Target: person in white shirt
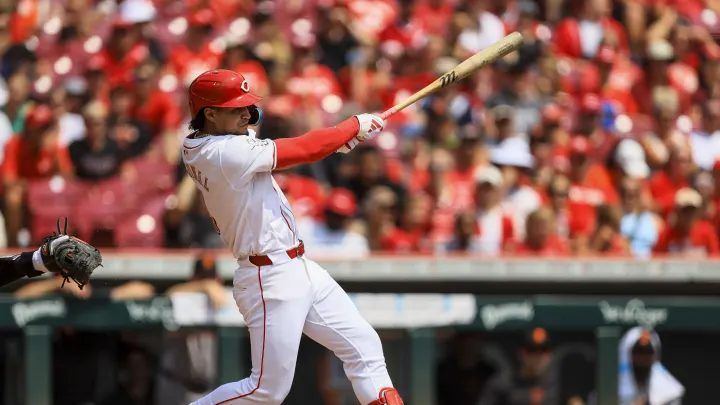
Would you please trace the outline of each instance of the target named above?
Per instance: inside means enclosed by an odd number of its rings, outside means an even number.
[[[262,99],[251,92],[249,83],[243,76],[233,71],[218,69],[202,73],[190,84],[189,95],[193,132],[183,141],[182,156],[187,172],[202,194],[212,221],[221,237],[231,249],[238,263],[233,283],[233,295],[249,329],[252,357],[252,370],[250,376],[242,380],[225,384],[193,403],[197,405],[244,404],[280,404],[289,392],[294,374],[300,340],[303,333],[333,351],[343,362],[345,371],[361,404],[378,405],[399,405],[403,403],[388,374],[379,337],[368,322],[364,320],[348,296],[321,266],[304,256],[305,250],[289,203],[273,178],[271,171],[320,160],[337,151],[347,153],[357,145],[378,135],[384,126],[383,118],[372,114],[356,115],[330,128],[313,130],[295,138],[257,139],[249,126],[259,124],[262,111],[255,105]]]

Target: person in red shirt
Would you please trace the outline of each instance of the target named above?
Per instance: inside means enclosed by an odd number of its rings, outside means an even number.
[[[700,218],[700,209],[702,205],[702,196],[694,189],[686,187],[677,191],[674,199],[675,207],[668,226],[662,232],[654,249],[655,254],[663,254],[699,257],[712,256],[720,254],[720,248],[717,235],[712,225],[707,221]]]
[[[399,216],[398,226],[392,227],[388,232],[384,234],[381,243],[382,250],[397,253],[409,253],[428,252],[430,248],[427,238],[432,210],[432,201],[427,195],[421,194],[405,200]]]
[[[480,141],[480,135],[473,131],[464,131],[460,133],[461,138],[460,143],[454,153],[454,167],[446,175],[447,185],[450,191],[452,209],[458,211],[472,208],[474,203],[475,175],[475,171],[478,166],[479,154],[481,153],[483,145]]]
[[[117,21],[113,27],[111,36],[107,44],[97,56],[97,61],[92,62],[100,65],[111,87],[127,83],[131,81],[133,72],[143,61],[150,57],[150,49],[146,41],[143,39],[139,30],[135,29],[131,25],[121,21]]]
[[[411,22],[419,27],[420,29],[429,34],[443,36],[451,25],[451,20],[453,16],[453,3],[440,0],[429,0],[425,2],[416,2],[412,12]]]
[[[155,138],[160,137],[176,149],[176,133],[184,115],[172,93],[162,90],[158,85],[159,73],[157,64],[151,63],[145,63],[136,70],[134,83],[131,89],[134,97],[134,101],[131,112],[133,118],[150,128],[151,136]]]
[[[595,228],[595,208],[601,204],[616,203],[619,199],[614,189],[606,168],[591,161],[592,153],[588,140],[584,137],[576,136],[570,141],[570,169],[569,178],[571,183],[568,196],[569,198],[568,209],[574,221],[569,229],[571,231],[570,235],[574,241],[574,251],[586,251],[588,238]]]
[[[170,66],[178,77],[180,81],[187,84],[201,72],[218,67],[220,63],[222,53],[222,49],[212,45],[213,43],[211,36],[213,29],[213,25],[216,21],[216,14],[210,9],[201,9],[192,13],[187,17],[188,25],[188,29],[183,40],[172,48],[169,55],[169,62]]]
[[[657,211],[665,218],[669,215],[673,208],[676,194],[680,189],[689,185],[689,179],[695,171],[690,150],[685,148],[675,148],[671,150],[669,160],[665,170],[659,170],[650,179],[649,186],[655,205]]]
[[[583,3],[583,7],[580,19],[570,18],[564,19],[557,25],[554,35],[554,51],[559,55],[577,58],[585,57],[590,58],[595,57],[602,43],[609,43],[617,46],[621,51],[625,52],[629,50],[628,41],[623,26],[611,16],[612,6],[610,0],[591,0]]]
[[[514,249],[514,253],[520,255],[543,256],[567,256],[570,252],[566,239],[559,237],[553,228],[553,215],[551,210],[546,207],[542,207],[528,216],[526,222],[526,231],[525,240]]]
[[[60,145],[55,117],[49,106],[40,104],[33,107],[28,114],[25,123],[25,128],[22,136],[15,136],[6,145],[2,170],[5,188],[5,213],[8,241],[11,246],[17,243],[17,234],[23,225],[23,209],[25,202],[26,181],[50,177],[56,174],[70,175],[72,171],[72,164],[67,149]]]

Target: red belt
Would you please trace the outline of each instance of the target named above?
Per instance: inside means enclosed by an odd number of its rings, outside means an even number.
[[[272,260],[268,256],[264,255],[258,255],[254,256],[249,256],[248,260],[254,265],[259,266],[268,266],[273,264]],[[304,244],[301,240],[299,245],[286,251],[286,253],[290,259],[293,259],[300,256],[304,255],[305,251]]]

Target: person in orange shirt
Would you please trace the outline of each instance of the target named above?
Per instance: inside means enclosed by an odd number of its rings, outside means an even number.
[[[2,170],[5,188],[5,211],[7,222],[8,243],[12,246],[17,243],[17,234],[23,224],[23,210],[26,186],[26,181],[50,177],[57,174],[66,175],[72,175],[72,164],[67,149],[61,146],[59,142],[56,120],[52,111],[48,105],[38,104],[28,113],[25,123],[25,129],[22,135],[13,137],[6,145],[5,154]]]
[[[654,250],[655,253],[688,256],[712,256],[720,254],[720,243],[713,227],[709,222],[700,218],[700,208],[702,204],[702,197],[699,192],[686,186],[675,193],[675,207],[670,219],[670,225],[664,229]]]

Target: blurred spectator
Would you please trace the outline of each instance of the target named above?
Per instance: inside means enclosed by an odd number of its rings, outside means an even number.
[[[173,80],[164,75],[161,79],[160,66],[156,63],[148,62],[140,65],[134,72],[134,81],[131,88],[131,119],[127,120],[117,116],[115,124],[130,124],[148,130],[151,137],[155,139],[159,138],[168,145],[164,147],[177,147],[177,138],[176,133],[183,117],[183,113],[172,93],[176,88],[167,84],[160,86],[160,80]]]
[[[671,150],[668,164],[665,170],[656,172],[650,180],[649,185],[653,200],[657,209],[665,218],[674,207],[676,194],[680,189],[689,186],[690,177],[695,170],[689,149],[683,149],[679,148]]]
[[[222,51],[216,47],[211,46],[212,42],[211,34],[213,30],[213,25],[217,19],[216,15],[210,8],[194,9],[186,16],[187,28],[182,39],[171,48],[169,55],[169,64],[181,82],[188,86],[196,76],[205,71],[213,69],[219,65]]]
[[[639,258],[649,258],[656,243],[663,224],[661,219],[654,213],[648,209],[649,201],[648,203],[649,195],[643,195],[642,183],[637,179],[625,178],[620,187],[620,192],[622,204],[622,208],[624,213],[620,222],[620,231],[629,243],[631,253]]]
[[[0,166],[1,168],[5,157],[5,149],[7,144],[11,139],[13,135],[13,129],[11,124],[6,114],[0,109]]]
[[[331,191],[327,198],[323,222],[317,221],[307,218],[298,225],[304,243],[308,252],[316,256],[328,255],[341,257],[349,259],[366,257],[369,253],[368,240],[361,234],[351,229],[352,219],[358,210],[354,195],[348,190],[338,188]]]
[[[117,385],[116,390],[98,403],[102,405],[149,405],[154,404],[154,382],[157,366],[155,358],[145,349],[141,347],[133,345],[127,345],[118,350],[119,360],[118,358]]]
[[[56,174],[68,175],[72,174],[72,165],[67,154],[67,150],[59,144],[56,117],[48,105],[40,104],[33,107],[28,114],[24,126],[24,130],[21,136],[13,137],[6,146],[3,173],[6,183],[22,180],[28,180],[49,177]]]
[[[392,189],[395,194],[403,201],[405,194],[404,189],[399,185],[391,181],[387,176],[383,157],[378,149],[374,147],[366,146],[353,151],[355,163],[355,173],[347,182],[344,186],[353,192],[358,201],[364,201],[368,194],[369,190],[377,186],[383,186]]]
[[[157,382],[156,404],[168,405],[179,403],[187,403],[199,398],[203,392],[209,390],[216,377],[217,363],[217,335],[212,331],[197,329],[173,332],[165,336],[160,363],[162,373]],[[200,293],[206,296],[212,311],[217,311],[232,303],[218,273],[216,257],[210,252],[204,252],[197,257],[194,264],[193,271],[190,281],[177,284],[169,288],[165,293],[171,297],[179,297],[187,293]]]
[[[409,253],[430,252],[430,244],[427,237],[430,226],[430,217],[432,213],[432,201],[427,195],[421,194],[405,200],[404,204],[402,205],[395,225],[390,227],[380,241],[382,250],[397,253]]]
[[[25,193],[28,180],[47,178],[57,174],[68,176],[72,174],[72,164],[66,148],[62,147],[59,142],[55,117],[51,109],[47,105],[41,104],[31,109],[24,124],[24,130],[21,136],[15,136],[7,144],[5,150],[5,157],[2,168],[5,190],[5,214],[7,221],[7,230],[9,244],[14,247],[17,243],[18,232],[24,224]]]
[[[383,247],[383,241],[386,237],[395,227],[395,216],[397,215],[399,204],[397,195],[390,188],[383,186],[379,186],[369,191],[367,198],[366,197],[363,211],[367,220],[368,240],[371,250],[381,250]]]
[[[3,111],[11,122],[13,133],[19,134],[24,131],[26,117],[33,104],[29,97],[31,89],[31,82],[27,69],[22,69],[18,68],[7,76],[7,87],[8,95],[7,100],[3,107]],[[7,60],[10,55],[4,54],[3,61]],[[29,53],[28,49],[22,48],[24,51]]]
[[[466,21],[466,27],[460,34],[457,41],[459,46],[464,52],[463,59],[487,47],[500,39],[504,36],[505,32],[502,22],[497,16],[488,10],[487,3],[481,0],[474,0],[468,2],[466,11],[469,18]]]
[[[189,292],[200,292],[205,294],[213,308],[218,309],[226,305],[228,298],[221,280],[217,272],[217,266],[216,259],[211,253],[205,253],[196,259],[193,270],[193,274],[190,281],[174,285],[167,290],[166,294],[172,297],[175,294]]]
[[[125,156],[114,139],[108,138],[108,112],[106,107],[97,100],[88,104],[83,111],[83,119],[86,130],[85,137],[70,144],[69,152],[75,168],[75,173],[79,179],[94,181],[106,179],[117,175]]]
[[[647,153],[647,163],[654,169],[661,169],[665,167],[669,159],[671,150],[684,149],[690,149],[690,144],[687,136],[681,132],[677,125],[678,117],[679,104],[677,92],[668,86],[657,87],[653,94],[654,105],[653,107],[655,119],[654,124],[654,130],[646,134],[639,140],[642,144]]]
[[[565,19],[557,25],[554,37],[555,50],[559,55],[577,58],[585,57],[590,58],[594,57],[602,44],[608,44],[627,52],[628,46],[626,35],[621,24],[612,18],[612,3],[608,0],[593,0],[580,3],[580,19],[570,18]]]
[[[690,143],[695,164],[703,170],[710,170],[717,159],[720,158],[720,99],[715,99],[702,103],[702,126],[694,131],[690,134]]]
[[[716,193],[714,180],[712,174],[707,171],[698,171],[695,175],[692,182],[694,189],[698,191],[702,198],[702,205],[700,209],[700,218],[706,220],[711,223],[713,223],[717,216],[717,211],[718,207],[716,206],[714,197]]]
[[[66,146],[75,141],[82,139],[85,135],[86,129],[82,114],[82,110],[89,101],[88,85],[86,80],[81,77],[72,77],[65,80],[63,84],[63,88],[58,91],[60,95],[57,99],[54,106],[59,118],[58,117],[59,136],[61,145]]]
[[[113,300],[123,300],[146,299],[150,298],[154,295],[155,291],[153,286],[147,282],[136,280],[131,280],[110,288],[99,287],[96,289],[90,284],[85,285],[81,290],[75,283],[69,282],[63,284],[63,278],[58,275],[54,275],[51,277],[45,277],[28,283],[17,289],[14,293],[15,297],[21,299],[30,299],[37,298],[57,293],[70,296],[81,299],[87,299],[91,297],[98,298],[109,298]]]
[[[491,162],[500,168],[503,176],[503,184],[504,194],[502,198],[502,208],[512,217],[515,229],[514,233],[520,240],[525,234],[525,220],[530,213],[538,209],[541,205],[541,199],[539,194],[532,186],[528,175],[533,166],[533,158],[530,153],[529,146],[526,140],[519,136],[511,136],[503,141],[491,150]]]
[[[477,132],[473,130],[459,132],[460,142],[454,153],[454,159],[451,167],[448,172],[443,174],[444,187],[446,188],[450,199],[449,203],[452,209],[457,210],[471,209],[473,202],[473,198],[475,185],[474,176],[475,171],[479,163],[479,156],[482,152],[481,138]]]
[[[597,208],[596,228],[589,241],[589,251],[599,255],[626,255],[629,251],[627,243],[620,231],[621,211],[619,207],[606,205],[602,205]]]
[[[477,169],[475,176],[476,186],[475,202],[476,206],[474,228],[475,232],[469,247],[469,251],[494,256],[507,249],[507,245],[513,241],[514,235],[514,226],[512,217],[506,214],[501,207],[501,192],[503,185],[503,179],[501,171],[492,165]]]
[[[144,153],[148,148],[151,141],[151,134],[148,126],[134,117],[133,110],[138,108],[138,101],[134,99],[134,93],[125,87],[119,86],[110,90],[110,103],[109,114],[107,117],[107,124],[108,137],[114,140],[117,145],[124,156],[129,158],[138,156]],[[148,100],[143,100],[142,103],[150,102]],[[143,104],[146,108],[148,104]]]
[[[702,197],[697,191],[691,188],[682,188],[675,194],[675,208],[668,222],[668,226],[663,230],[655,247],[655,253],[700,257],[712,256],[720,253],[720,248],[717,235],[712,225],[701,217]]]
[[[569,254],[569,249],[567,244],[567,240],[558,236],[553,225],[554,220],[552,211],[548,208],[542,207],[529,215],[525,225],[526,229],[524,241],[514,249],[515,253],[522,255],[545,256],[563,256]]]
[[[621,340],[619,351],[619,379],[618,386],[619,404],[624,405],[648,404],[667,405],[680,405],[685,391],[683,385],[660,363],[661,343],[658,334],[654,331],[638,326],[627,331]]]
[[[553,355],[547,331],[542,328],[535,328],[528,335],[518,352],[519,364],[517,370],[510,375],[502,374],[490,381],[479,400],[478,405],[530,405],[559,404],[559,385],[556,379],[555,372],[550,369],[553,362]]]
[[[471,246],[479,231],[476,220],[475,213],[471,211],[461,211],[454,217],[453,233],[451,238],[447,243],[446,248],[441,251],[454,252],[466,252],[470,251]]]
[[[568,199],[570,186],[569,179],[565,176],[560,174],[553,177],[548,186],[547,194],[549,201],[548,207],[553,211],[555,221],[557,234],[562,237],[569,238],[574,234],[573,228],[578,221],[577,215],[571,210],[571,206]]]
[[[647,179],[650,174],[650,168],[647,163],[645,152],[641,144],[633,139],[627,138],[620,140],[615,146],[611,152],[611,158],[608,165],[609,166],[612,183],[613,188],[618,189],[621,183],[624,178],[631,178],[643,180]]]
[[[437,405],[476,404],[483,392],[487,391],[487,385],[493,375],[497,372],[495,364],[487,358],[482,348],[482,342],[477,333],[465,332],[458,332],[451,337],[446,346],[447,350],[445,356],[438,362],[436,375],[437,393]]]

